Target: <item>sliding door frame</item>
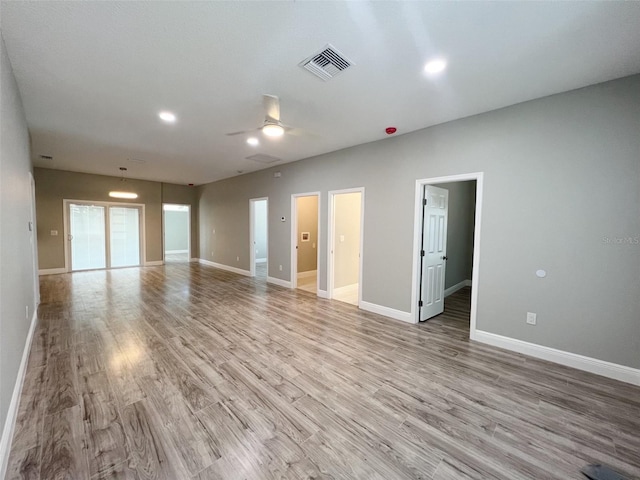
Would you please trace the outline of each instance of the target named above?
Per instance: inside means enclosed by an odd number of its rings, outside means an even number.
[[[139,226],[140,258],[140,262],[139,266],[144,266],[146,262],[145,204],[118,202],[112,202],[85,200],[63,199],[64,248],[64,252],[65,272],[71,272],[71,245],[69,240],[70,230],[69,205],[74,204],[92,206],[99,206],[105,208],[105,248],[106,270],[114,268],[130,268],[128,267],[110,267],[110,232],[109,221],[110,219],[109,208],[114,207],[137,208],[140,212]]]

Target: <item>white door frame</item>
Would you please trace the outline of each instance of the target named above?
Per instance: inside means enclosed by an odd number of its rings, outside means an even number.
[[[314,192],[300,193],[291,195],[291,243],[290,247],[291,253],[291,280],[290,284],[292,289],[297,288],[297,252],[298,236],[297,232],[298,228],[297,221],[297,198],[301,197],[314,196],[318,196],[318,212],[317,221],[318,235],[316,253],[317,258],[316,293],[317,295],[319,290],[320,270],[320,254],[319,256],[320,249],[321,227],[320,217],[321,201],[321,194],[318,190]]]
[[[166,263],[165,255],[166,251],[165,244],[165,226],[166,228],[165,219],[165,213],[164,206],[166,205],[187,206],[188,222],[187,230],[188,236],[188,261],[190,262],[192,257],[191,254],[192,250],[191,249],[191,204],[182,204],[171,202],[162,202],[162,243],[163,263]]]
[[[106,259],[108,265],[109,262],[109,247],[108,243],[109,238],[108,213],[108,208],[112,206],[131,207],[140,208],[140,216],[140,266],[146,265],[146,241],[145,204],[140,204],[120,202],[112,202],[85,200],[67,199],[63,199],[63,217],[64,239],[65,249],[64,247],[65,272],[71,272],[70,255],[70,243],[68,239],[70,234],[70,221],[68,213],[70,203],[83,204],[102,206],[106,208],[105,217],[106,238],[107,242]],[[107,270],[112,268],[110,266],[104,269]],[[130,268],[128,267],[115,267],[118,268]]]
[[[334,257],[333,252],[335,249],[334,229],[335,213],[334,208],[336,195],[352,193],[361,193],[360,226],[360,244],[358,290],[358,308],[362,302],[363,278],[363,259],[365,200],[365,187],[356,187],[347,189],[333,190],[328,192],[329,200],[328,220],[327,263],[327,296],[329,299],[333,298],[334,282],[333,274],[334,268]]]
[[[249,199],[250,217],[250,235],[249,239],[250,249],[250,276],[255,278],[256,274],[255,237],[255,203],[259,201],[266,201],[267,209],[266,227],[267,231],[266,239],[267,245],[267,270],[269,263],[269,224],[269,206],[268,197],[262,197],[258,198]],[[267,275],[268,277],[268,270]]]
[[[475,172],[473,173],[430,178],[416,180],[415,197],[414,235],[413,256],[413,265],[411,307],[411,318],[414,324],[419,322],[419,312],[418,303],[420,283],[420,257],[422,226],[422,210],[423,186],[428,185],[476,180],[476,193],[474,239],[472,274],[472,284],[470,318],[470,339],[476,340],[477,303],[479,286],[479,269],[481,246],[481,226],[483,191],[483,182],[484,172]]]

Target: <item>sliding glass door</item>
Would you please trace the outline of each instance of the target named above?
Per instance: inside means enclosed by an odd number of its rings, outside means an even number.
[[[99,269],[106,268],[106,234],[105,221],[106,215],[104,206],[87,205],[79,204],[69,204],[70,214],[69,213],[70,232],[71,270],[78,270]]]
[[[70,264],[70,271],[137,266],[141,265],[141,216],[141,206],[136,206],[102,203],[68,202],[68,236]]]
[[[130,207],[109,207],[110,257],[110,267],[120,267],[140,265],[140,242],[139,209]]]

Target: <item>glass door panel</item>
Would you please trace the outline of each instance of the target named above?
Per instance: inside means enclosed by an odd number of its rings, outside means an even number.
[[[117,267],[136,266],[140,265],[140,209],[133,207],[117,207],[111,206],[109,210],[110,262],[110,267]]]
[[[105,220],[105,207],[101,206],[70,204],[70,230],[71,270],[82,270],[106,268],[106,243]]]

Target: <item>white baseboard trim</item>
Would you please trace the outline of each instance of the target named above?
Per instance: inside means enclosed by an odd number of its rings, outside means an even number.
[[[317,270],[309,270],[311,271],[299,272],[298,271],[297,278],[307,278],[316,277],[317,275]]]
[[[318,289],[317,291],[317,295],[318,297],[328,299],[329,297],[328,292],[325,290]]]
[[[444,290],[444,296],[447,297],[465,287],[469,287],[472,285],[472,281],[469,279],[460,282]]]
[[[145,267],[150,266],[161,266],[165,263],[161,260],[157,261],[146,261],[144,264]]]
[[[187,249],[183,249],[185,250],[168,250],[163,253],[167,254],[180,254],[189,253],[189,250]]]
[[[199,263],[217,268],[223,270],[238,274],[245,276],[251,276],[250,271],[241,269],[239,268],[226,265],[203,259],[199,259]]]
[[[291,288],[291,282],[273,277],[268,276],[267,279],[267,283],[271,283],[277,285],[287,288]]]
[[[0,478],[5,478],[6,472],[8,466],[9,454],[19,407],[19,402],[26,373],[30,350],[37,322],[37,304],[31,320],[31,324],[26,338],[25,345],[15,384],[0,441]]]
[[[367,311],[388,317],[405,322],[410,323],[416,323],[412,317],[411,313],[398,310],[392,308],[379,305],[364,301],[361,301],[359,307],[363,310]]]
[[[67,273],[66,269],[64,267],[62,268],[41,269],[37,272],[40,276]]]
[[[531,343],[483,331],[477,330],[472,333],[471,339],[483,343],[513,351],[534,357],[592,373],[635,385],[640,386],[640,370],[625,366],[589,357]]]
[[[255,260],[255,263],[265,263],[267,262],[267,258],[259,258]]]

